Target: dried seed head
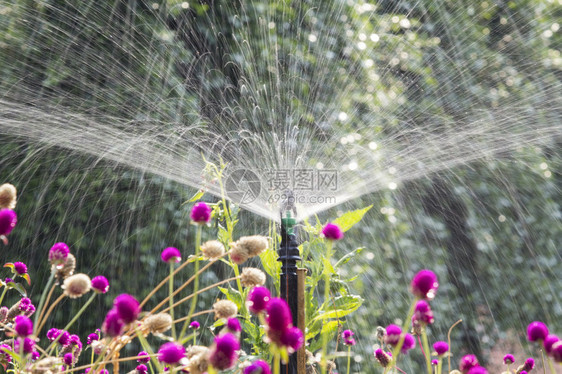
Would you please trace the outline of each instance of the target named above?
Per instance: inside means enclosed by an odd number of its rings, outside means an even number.
[[[252,236],[246,236],[241,238],[233,244],[238,247],[243,247],[246,253],[248,253],[249,257],[253,257],[259,255],[263,251],[268,248],[268,239],[265,237],[257,235]]]
[[[226,300],[218,300],[213,306],[214,311],[216,320],[221,318],[226,319],[236,316],[238,310],[236,305],[232,301]]]
[[[386,330],[384,327],[380,326],[379,325],[376,329],[376,336],[377,340],[382,341],[386,335]]]
[[[219,258],[224,255],[225,251],[225,249],[222,243],[216,240],[212,240],[204,243],[201,247],[201,251],[203,255],[206,259],[214,259]]]
[[[266,280],[266,276],[264,272],[256,268],[247,267],[243,269],[241,276],[241,282],[244,287],[252,288],[256,286],[263,286]]]
[[[336,365],[334,361],[327,360],[326,362],[327,370],[328,374],[330,374],[334,372],[336,368]]]
[[[93,350],[96,355],[100,355],[101,354],[105,351],[105,353],[109,353],[109,349],[106,345],[104,340],[96,340],[98,341],[93,341],[91,345]]]
[[[65,279],[68,277],[73,275],[76,265],[76,259],[73,254],[68,254],[63,266],[59,268],[57,266],[56,271],[56,275],[59,280],[61,279]]]
[[[232,261],[233,262],[239,265],[245,262],[250,256],[247,250],[244,246],[239,246],[235,244],[237,243],[232,243],[230,244],[231,248],[229,254]]]
[[[5,183],[0,186],[0,209],[14,209],[16,205],[17,192],[16,187],[9,183]]]
[[[80,273],[68,277],[65,279],[62,288],[64,289],[64,293],[70,298],[77,298],[82,296],[90,291],[91,287],[91,280],[86,274]]]
[[[186,356],[189,360],[190,359],[195,356],[201,354],[207,354],[208,350],[208,347],[196,345],[188,348],[186,352]]]
[[[206,351],[205,353],[199,354],[192,357],[189,361],[188,365],[188,369],[190,374],[202,374],[206,372],[207,372],[209,363],[208,358],[208,354]]]
[[[21,300],[20,300],[14,304],[8,311],[6,318],[7,321],[11,321],[14,320],[15,317],[21,314],[23,314],[23,312],[21,309]]]
[[[3,306],[0,309],[0,322],[3,323],[7,320],[7,318],[9,310],[7,307]]]
[[[149,332],[155,334],[164,332],[170,329],[172,326],[173,321],[171,315],[167,313],[160,313],[147,317],[143,323],[143,328]]]
[[[58,358],[52,357],[48,357],[41,360],[32,365],[31,369],[31,373],[34,374],[60,373],[60,362],[61,362]]]

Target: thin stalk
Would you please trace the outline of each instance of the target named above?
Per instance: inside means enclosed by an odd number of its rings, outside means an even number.
[[[351,346],[352,345],[348,346],[348,350],[347,365],[347,374],[350,374],[350,367],[351,351]]]
[[[155,293],[164,285],[168,282],[170,275],[169,275],[161,281],[143,300],[140,304],[140,308],[142,308]],[[177,273],[191,263],[188,261],[186,261],[177,268],[175,270],[173,274],[177,274]]]
[[[330,277],[331,275],[329,271],[330,265],[330,261],[332,253],[333,242],[329,239],[326,245],[326,256],[324,259],[325,263],[324,270],[324,305],[328,306],[328,303],[330,291]],[[326,374],[327,370],[327,362],[326,355],[327,357],[328,334],[326,333],[322,335],[322,347],[321,368],[322,374]],[[323,324],[325,324],[324,319]]]
[[[400,338],[398,343],[395,347],[392,353],[392,359],[390,365],[391,366],[396,365],[398,357],[401,351],[402,346],[403,346],[405,334],[408,329],[409,325],[410,327],[411,320],[415,310],[415,306],[418,300],[418,298],[414,299],[411,305],[406,319],[403,325],[402,329],[403,333]]]
[[[199,287],[199,257],[201,241],[202,225],[197,225],[195,249],[195,254],[196,258],[195,263],[195,275],[194,290],[193,292],[194,296],[192,300],[188,315],[188,318],[184,324],[180,333],[180,341],[185,333],[190,322],[191,317],[195,311],[197,304],[198,293]]]
[[[87,301],[82,307],[75,315],[71,321],[65,326],[63,330],[67,331],[80,316],[88,307],[93,301],[96,297],[97,293],[94,292]]]
[[[546,360],[548,364],[551,374],[556,374],[556,371],[550,358],[548,357],[547,356]],[[545,374],[546,374],[546,368],[545,363],[544,352],[542,348],[541,350],[541,354],[542,362]]]
[[[174,261],[170,261],[170,266],[169,287],[169,309],[172,320],[174,319],[174,304],[173,300],[174,282]],[[176,338],[176,332],[175,325],[172,324],[172,336],[175,340]]]
[[[210,309],[208,310],[201,311],[199,312],[195,313],[190,317],[194,317],[202,315],[211,313],[215,310],[212,309]],[[191,319],[187,318],[190,316],[187,316],[183,317],[173,321],[173,324],[178,323],[184,321],[188,321]]]
[[[0,297],[0,305],[1,305],[5,295],[7,292],[7,288],[8,290],[7,286],[5,286]]]
[[[426,331],[426,327],[425,326],[421,329],[422,333],[422,337],[423,345],[425,350],[428,354],[425,358],[426,358],[426,364],[427,372],[428,374],[432,374],[431,361],[429,355],[429,347],[428,339]]]
[[[113,362],[123,362],[132,361],[136,360],[140,358],[147,357],[145,356],[131,356],[129,357],[119,358],[109,361],[105,361],[99,362],[96,364],[102,365],[109,364]],[[70,369],[65,370],[61,373],[66,373],[83,370],[87,369],[92,367],[93,363],[89,365],[85,365],[78,367],[77,367]]]
[[[422,344],[421,339],[419,335],[417,335],[418,343],[421,351],[424,357],[424,359],[427,359],[425,351]]]
[[[437,368],[437,374],[441,374],[442,372],[442,360],[443,359],[439,358]]]
[[[236,279],[236,277],[232,277],[218,282],[216,283],[201,289],[197,291],[197,294],[200,294],[211,289]],[[195,296],[195,294],[191,294],[173,304],[174,308],[181,304]],[[169,307],[165,308],[160,312],[167,312],[169,309]]]
[[[51,287],[52,286],[55,276],[56,272],[56,268],[52,267],[50,276],[43,290],[39,304],[35,314],[34,325],[36,327],[44,311],[43,308],[45,304],[47,293],[50,288],[51,288],[49,295],[52,294],[52,293],[54,289],[54,285],[52,289]],[[34,334],[37,335],[37,333]]]
[[[159,373],[163,373],[163,370],[160,364],[156,358],[156,356],[152,350],[151,346],[150,345],[137,327],[135,327],[135,332],[140,343],[144,350],[149,353],[150,358],[151,356],[151,361],[157,369]]]
[[[277,352],[276,351],[274,355],[273,372],[275,374],[280,374],[280,354]]]
[[[66,294],[63,293],[51,304],[45,315],[41,321],[41,322],[35,334],[37,336],[39,336],[39,334],[42,328],[45,324],[48,318],[55,307],[65,296],[66,298]]]
[[[462,319],[460,319],[456,322],[449,328],[447,336],[448,338],[448,342],[449,350],[451,350],[451,338],[450,336],[453,328],[457,325],[462,322]],[[451,372],[451,355],[448,355],[448,372]]]

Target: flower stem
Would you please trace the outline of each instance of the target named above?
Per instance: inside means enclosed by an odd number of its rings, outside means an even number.
[[[398,357],[401,351],[404,342],[405,334],[409,327],[411,323],[411,319],[413,315],[415,310],[415,306],[418,300],[414,299],[411,305],[406,319],[403,325],[402,330],[404,332],[401,336],[398,343],[395,347],[392,353],[392,360],[390,364],[389,364],[391,367],[396,365]]]
[[[163,369],[158,361],[156,356],[153,351],[150,345],[137,327],[135,327],[135,332],[140,343],[144,350],[149,353],[151,360],[151,361],[157,369],[159,374],[160,373],[164,373]]]
[[[331,275],[329,269],[331,268],[330,259],[331,259],[333,242],[329,239],[326,245],[326,255],[324,258],[324,304],[327,310],[328,305],[330,286],[330,279]],[[322,347],[321,366],[322,374],[326,374],[327,370],[327,357],[328,334],[326,333],[322,335]],[[325,321],[324,319],[323,324],[324,326]]]
[[[5,286],[0,297],[0,305],[1,305],[3,300],[8,288],[6,287],[8,286]]]
[[[350,374],[350,367],[351,351],[351,344],[348,348],[347,366],[347,374]]]
[[[556,374],[556,371],[550,358],[548,357],[547,356],[546,360],[548,364],[551,374]],[[544,352],[542,348],[541,350],[541,354],[543,366],[545,372],[546,374],[546,369],[544,361],[545,361],[544,356]]]
[[[273,372],[275,374],[280,374],[280,354],[277,352],[276,351],[274,355]]]
[[[56,272],[56,268],[53,267],[49,278],[43,290],[39,304],[39,305],[35,313],[34,326],[38,327],[37,326],[37,325],[43,312],[43,309],[45,302],[48,290],[50,289],[54,280]],[[37,335],[36,331],[34,335]],[[52,288],[51,291],[52,293]]]
[[[67,295],[63,293],[52,303],[42,319],[40,324],[36,331],[35,335],[38,336],[41,330],[48,318],[51,313],[57,304]]]
[[[462,319],[460,319],[456,322],[449,328],[447,336],[448,338],[448,344],[450,350],[451,348],[451,333],[453,328],[457,325],[462,322]],[[451,355],[448,355],[448,372],[451,372]],[[509,366],[508,369],[509,371]]]
[[[199,255],[200,251],[201,239],[202,225],[197,225],[196,237],[195,254],[196,257],[195,262],[195,270],[194,268],[195,275],[193,295],[194,295],[189,311],[189,313],[180,333],[180,341],[182,338],[186,331],[196,307],[197,303],[199,284]]]
[[[88,307],[93,301],[96,297],[97,293],[94,292],[87,301],[82,307],[74,316],[72,320],[65,326],[63,330],[67,331],[80,316]]]
[[[170,261],[170,265],[169,270],[170,268],[169,287],[169,301],[170,315],[173,321],[174,319],[174,308],[173,302],[174,280],[174,261]],[[175,340],[176,338],[176,331],[175,326],[176,325],[172,324],[172,336]]]
[[[423,326],[421,330],[422,334],[422,338],[424,349],[428,354],[425,356],[426,362],[427,374],[432,374],[431,361],[429,355],[429,346],[428,339],[426,331],[426,326]]]
[[[442,360],[443,359],[439,358],[437,369],[437,374],[441,374],[442,372]]]

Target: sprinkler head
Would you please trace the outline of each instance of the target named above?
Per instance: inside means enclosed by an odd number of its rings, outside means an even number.
[[[295,199],[293,191],[289,190],[285,190],[283,194],[283,199],[280,204],[281,225],[282,227],[288,235],[294,235],[294,227],[296,224],[296,216],[297,216],[295,203]]]

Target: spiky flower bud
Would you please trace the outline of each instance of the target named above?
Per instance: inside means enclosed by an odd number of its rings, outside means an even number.
[[[203,255],[206,259],[214,259],[219,258],[223,256],[225,252],[225,249],[222,243],[216,240],[212,240],[204,243],[200,248]]]
[[[383,350],[379,348],[380,349],[375,350],[374,355],[376,359],[382,367],[386,368],[390,362],[391,360],[391,356],[387,353],[383,351]]]
[[[170,329],[172,326],[173,321],[171,315],[167,313],[157,313],[159,314],[152,315],[146,318],[143,323],[143,330],[147,331],[154,334],[162,333]]]
[[[243,269],[241,276],[241,284],[245,287],[252,288],[258,286],[263,286],[266,281],[266,276],[264,272],[256,268],[247,267]]]
[[[7,307],[3,306],[0,309],[0,322],[2,323],[6,322],[9,310]]]
[[[226,300],[218,300],[213,306],[213,308],[215,315],[216,320],[221,318],[226,319],[236,316],[238,310],[236,305],[232,301]]]
[[[259,235],[255,235],[251,236],[246,236],[242,237],[234,243],[234,246],[244,248],[245,252],[248,253],[249,257],[253,257],[257,256],[262,252],[268,248],[269,243],[267,238]]]
[[[91,287],[91,280],[86,274],[80,273],[67,277],[64,281],[62,288],[65,294],[70,298],[77,298],[82,296],[90,291]]]

